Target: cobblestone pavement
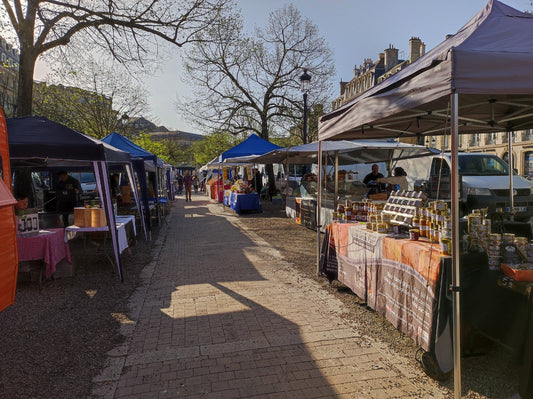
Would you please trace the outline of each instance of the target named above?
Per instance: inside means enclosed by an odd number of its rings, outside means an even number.
[[[239,227],[238,217],[202,196],[193,196],[193,202],[175,201],[158,240],[154,242],[152,263],[143,271],[143,284],[131,298],[131,314],[121,327],[127,342],[109,353],[107,366],[94,381],[93,397],[98,398],[412,398],[444,397],[438,387],[380,349],[379,345],[364,336],[341,318],[342,304],[310,279],[293,272],[274,248],[251,232]]]

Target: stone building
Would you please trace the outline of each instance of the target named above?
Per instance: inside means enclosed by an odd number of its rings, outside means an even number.
[[[417,37],[412,37],[409,42],[410,53],[408,61],[399,59],[399,50],[395,48],[390,44],[388,48],[378,55],[378,59],[374,62],[369,58],[365,59],[362,65],[354,67],[354,77],[348,82],[340,81],[340,96],[335,99],[332,103],[332,110],[336,109],[355,98],[362,93],[401,70],[420,57],[425,54],[425,44]]]
[[[355,98],[362,93],[398,72],[425,54],[425,44],[417,37],[412,37],[409,42],[409,59],[405,60],[399,59],[399,51],[391,45],[380,54],[375,62],[366,58],[361,66],[354,68],[354,77],[348,82],[340,81],[340,95],[332,102],[332,108],[336,109]],[[505,131],[501,133],[475,134],[460,135],[459,142],[459,150],[466,152],[482,152],[495,154],[508,162],[508,135]],[[513,156],[513,168],[517,170],[519,174],[533,178],[533,129],[512,132]],[[416,142],[415,138],[400,140],[407,142],[431,146],[443,151],[450,151],[450,136],[431,136],[426,138],[421,137],[425,142]]]
[[[4,38],[0,37],[0,104],[7,118],[15,116],[16,100],[18,81],[19,55],[19,51],[6,41]]]

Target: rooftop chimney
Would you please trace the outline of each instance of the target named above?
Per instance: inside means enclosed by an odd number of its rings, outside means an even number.
[[[385,56],[385,71],[389,70],[398,64],[398,49],[395,49],[392,44],[389,44],[389,48],[388,48],[384,50]]]
[[[410,42],[409,40],[410,50],[410,54],[409,59],[410,63],[411,63],[417,60],[422,55],[421,52],[422,41],[417,37],[411,37]]]

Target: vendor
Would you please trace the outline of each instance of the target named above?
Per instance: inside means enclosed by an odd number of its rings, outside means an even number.
[[[371,168],[371,173],[367,174],[364,179],[363,182],[366,186],[371,188],[369,194],[373,194],[379,192],[384,191],[386,187],[384,183],[378,183],[377,180],[385,177],[379,171],[379,167],[377,164],[373,164]]]
[[[394,176],[378,178],[376,182],[380,184],[385,183],[389,184],[389,191],[393,191],[395,188],[395,186],[398,186],[398,189],[402,191],[407,191],[408,189],[407,173],[405,171],[402,167],[396,167],[394,170]]]
[[[69,213],[73,213],[73,208],[78,205],[79,195],[83,191],[80,182],[75,178],[71,176],[65,171],[61,171],[58,175],[57,192],[57,208],[59,212],[62,212],[63,222],[64,227],[68,226]]]

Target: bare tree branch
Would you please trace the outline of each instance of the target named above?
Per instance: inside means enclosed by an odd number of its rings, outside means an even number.
[[[141,62],[148,55],[156,52],[160,41],[173,44],[180,47],[188,43],[198,40],[199,34],[206,28],[216,26],[220,14],[229,0],[104,0],[100,1],[58,0],[1,0],[0,5],[0,13],[5,12],[13,29],[18,37],[20,48],[19,88],[18,92],[17,111],[19,115],[31,114],[32,85],[35,63],[39,55],[69,44],[75,36],[83,35],[101,48],[106,48],[113,57],[121,62]]]

